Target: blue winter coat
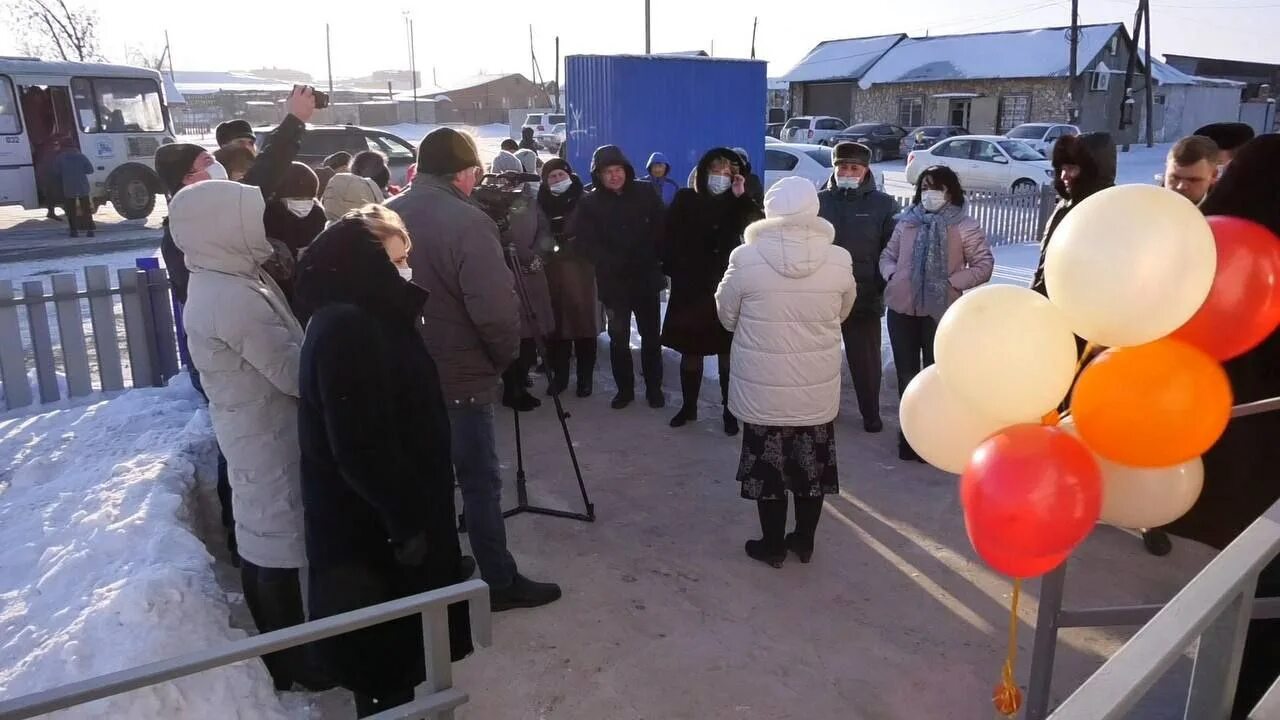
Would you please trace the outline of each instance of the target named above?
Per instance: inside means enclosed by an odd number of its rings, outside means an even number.
[[[88,158],[80,152],[74,149],[67,149],[58,154],[55,160],[56,175],[60,178],[64,198],[90,197],[91,193],[89,176],[96,170]]]
[[[646,164],[646,169],[651,171],[652,166],[657,162],[667,166],[667,175],[661,178],[655,178],[650,173],[642,177],[640,181],[650,183],[663,201],[664,206],[670,206],[674,199],[676,193],[681,187],[669,177],[671,167],[664,154],[660,152],[654,152]]]

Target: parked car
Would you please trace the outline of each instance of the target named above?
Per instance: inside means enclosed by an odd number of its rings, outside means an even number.
[[[381,130],[350,125],[344,126],[309,126],[302,138],[297,160],[315,168],[320,166],[324,158],[336,152],[345,151],[353,154],[368,150],[380,151],[387,156],[392,184],[402,185],[406,184],[406,173],[409,166],[416,162],[416,152],[413,145],[398,136]],[[254,128],[257,144],[261,148],[264,140],[275,127],[268,126]]]
[[[970,134],[966,128],[959,126],[921,126],[909,131],[901,143],[901,150],[903,154],[916,150],[928,149],[938,142],[946,138]]]
[[[1054,145],[1059,138],[1070,135],[1075,136],[1080,134],[1080,129],[1074,125],[1045,123],[1026,123],[1018,126],[1006,133],[1006,137],[1022,141],[1045,156],[1046,158],[1050,156]]]
[[[944,165],[955,171],[965,189],[993,192],[1034,192],[1053,181],[1054,175],[1051,163],[1038,152],[1022,141],[1000,136],[969,135],[949,138],[926,150],[919,150],[909,153],[905,175],[908,183],[915,184],[924,169],[934,165]]]
[[[566,123],[566,117],[564,113],[532,113],[527,116],[525,121],[523,127],[530,127],[534,129],[535,138],[538,134],[550,132],[557,124]],[[519,138],[518,132],[516,137]]]
[[[538,144],[549,152],[556,153],[564,142],[566,137],[566,123],[562,122],[553,126],[550,130],[535,134],[535,140]]]
[[[764,141],[766,145],[775,144],[782,144],[782,141],[772,136],[766,135]]]
[[[785,123],[781,122],[775,123],[767,123],[766,128],[766,137],[771,137],[780,140]]]
[[[908,132],[899,126],[885,123],[860,123],[849,127],[833,136],[827,143],[834,145],[839,142],[848,141],[857,142],[865,145],[871,149],[873,163],[888,159],[895,159],[901,157],[901,142]]]
[[[838,118],[827,116],[802,116],[789,119],[784,125],[780,138],[783,142],[790,143],[815,144],[825,145],[829,139],[847,127],[846,123]]]
[[[765,146],[765,168],[763,182],[766,190],[778,181],[786,177],[799,176],[810,180],[819,188],[826,183],[832,172],[832,151],[830,147],[808,144],[770,143]]]

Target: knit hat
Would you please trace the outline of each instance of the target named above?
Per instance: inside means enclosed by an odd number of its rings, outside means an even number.
[[[419,172],[431,175],[450,175],[469,168],[482,166],[474,145],[467,137],[452,128],[444,127],[432,131],[423,138],[419,147],[418,160]]]
[[[491,164],[491,173],[498,174],[508,172],[513,172],[520,173],[524,172],[523,166],[519,159],[512,153],[505,151],[500,151],[494,158]]]
[[[764,204],[766,217],[771,218],[786,216],[817,216],[819,203],[815,187],[811,181],[797,176],[790,176],[777,181],[765,195]]]
[[[538,160],[537,153],[532,150],[525,148],[517,151],[514,155],[520,161],[523,168],[523,172],[531,174],[536,174]]]
[[[559,158],[553,158],[545,162],[541,170],[541,177],[544,183],[548,182],[547,179],[550,173],[556,170],[561,170],[572,176],[573,174],[572,168],[566,160]]]
[[[502,141],[500,146],[502,150],[514,153],[515,152],[520,149],[518,143],[513,139],[507,138]]]
[[[219,146],[223,146],[237,139],[256,139],[251,126],[248,121],[240,119],[221,122],[217,127],[215,132],[216,140]]]
[[[844,141],[839,143],[834,147],[833,154],[833,163],[848,162],[869,166],[872,155],[870,148],[860,143]]]
[[[1206,125],[1196,130],[1193,134],[1209,138],[1213,140],[1222,151],[1235,151],[1255,137],[1255,131],[1249,124],[1238,122],[1222,122]]]
[[[352,161],[352,154],[346,151],[338,151],[324,158],[322,165],[333,170],[345,167],[349,167]]]
[[[275,196],[281,198],[315,198],[318,192],[319,183],[316,173],[308,165],[298,162],[293,162],[285,171],[275,191]]]
[[[178,191],[182,189],[185,176],[190,173],[196,160],[201,154],[206,152],[203,147],[189,143],[171,143],[158,148],[155,154],[154,163],[156,172],[160,179],[166,194],[170,197],[176,195]]]

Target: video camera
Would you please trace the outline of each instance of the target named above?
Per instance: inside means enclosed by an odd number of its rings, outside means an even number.
[[[511,212],[517,201],[525,198],[522,189],[524,183],[540,181],[540,176],[534,174],[509,171],[498,174],[485,174],[475,188],[471,197],[480,207],[497,225],[500,233],[505,234],[509,228]]]

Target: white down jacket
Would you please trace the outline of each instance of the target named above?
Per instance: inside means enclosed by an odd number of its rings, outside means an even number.
[[[750,225],[745,232],[745,244],[734,250],[716,296],[719,319],[733,335],[728,409],[743,422],[766,426],[815,426],[832,421],[838,413],[841,382],[841,323],[851,312],[856,294],[850,254],[833,244],[834,228],[817,216],[818,200],[813,184],[801,178],[788,178],[776,183],[765,197],[766,219]]]
[[[183,252],[191,276],[183,315],[191,357],[207,394],[215,433],[228,465],[239,553],[245,560],[263,567],[294,568],[306,565],[300,485],[300,453],[297,436],[297,409],[299,361],[303,332],[277,285],[259,267],[272,253],[262,222],[264,203],[260,189],[229,181],[209,180],[182,189],[169,204],[170,229],[175,243]]]

